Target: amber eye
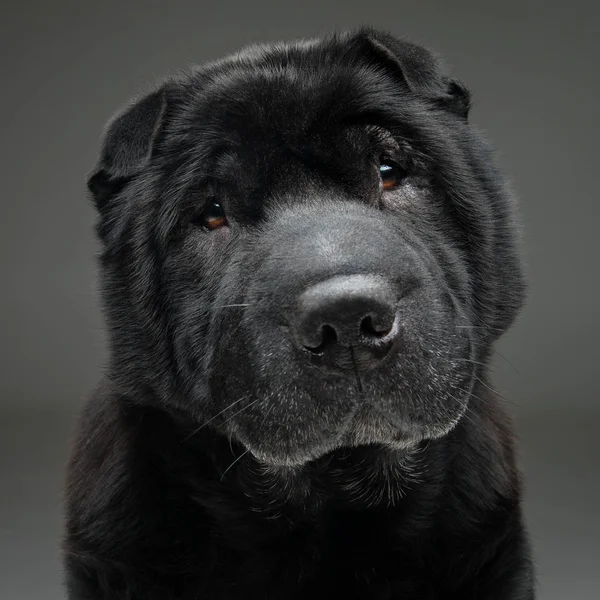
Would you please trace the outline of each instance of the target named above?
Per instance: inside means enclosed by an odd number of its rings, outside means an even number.
[[[228,225],[228,221],[224,210],[221,204],[216,201],[211,201],[206,206],[201,216],[201,224],[208,229],[214,230]]]
[[[382,159],[380,163],[379,170],[383,190],[389,191],[398,187],[406,175],[405,171],[388,160]]]

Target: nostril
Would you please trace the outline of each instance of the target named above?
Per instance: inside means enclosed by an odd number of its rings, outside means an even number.
[[[326,324],[321,327],[320,335],[321,343],[316,346],[311,346],[305,345],[304,348],[310,352],[316,354],[321,354],[328,345],[336,343],[338,340],[337,334],[335,330],[332,326]]]
[[[393,320],[385,320],[376,324],[370,314],[361,321],[360,330],[363,335],[367,337],[373,337],[382,338],[390,334],[393,328],[394,322]]]

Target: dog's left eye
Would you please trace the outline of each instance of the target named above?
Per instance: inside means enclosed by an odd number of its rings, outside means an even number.
[[[398,187],[406,175],[404,170],[388,160],[382,159],[379,166],[379,173],[383,190],[387,191],[392,190]]]
[[[207,204],[202,213],[200,221],[201,225],[210,230],[214,230],[228,225],[228,221],[223,206],[217,201],[213,200]]]

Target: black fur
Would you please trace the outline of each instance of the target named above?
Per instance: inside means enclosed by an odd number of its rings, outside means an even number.
[[[448,77],[437,59],[424,49],[368,28],[309,42],[255,47],[168,81],[117,116],[107,128],[100,163],[88,182],[99,212],[102,290],[112,350],[106,376],[84,410],[68,473],[64,556],[71,600],[274,599],[531,600],[534,596],[531,562],[521,513],[519,480],[509,419],[486,381],[493,342],[509,327],[523,302],[524,286],[513,224],[512,200],[484,142],[467,122],[470,100],[466,87]],[[394,350],[377,369],[330,374],[313,367],[289,331],[298,296],[311,285],[330,278],[357,274],[380,277],[397,293],[399,332]],[[212,231],[201,226],[204,207],[215,197],[226,210],[228,225]],[[394,191],[382,191],[378,163],[382,156],[396,163],[404,178]]]

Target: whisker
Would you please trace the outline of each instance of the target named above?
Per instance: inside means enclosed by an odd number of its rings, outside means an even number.
[[[464,415],[463,413],[463,417],[467,419],[470,423],[476,426],[477,424],[475,420],[476,414],[473,410],[473,409],[467,406]]]
[[[520,378],[524,380],[524,378],[517,368],[515,366],[507,357],[502,354],[497,350],[493,351],[504,360],[517,374]]]
[[[262,430],[266,422],[269,415],[273,409],[275,405],[275,402],[272,402],[270,407],[266,410],[263,420],[259,428],[259,429],[262,433]]]
[[[472,392],[469,396],[475,400],[484,403],[489,402],[493,399],[490,398],[482,397]],[[515,402],[511,400],[498,396],[495,398],[500,401],[505,403],[510,404],[516,407],[519,407],[518,403]]]
[[[477,414],[467,405],[464,412],[463,417],[465,418],[474,425],[476,425],[474,418]],[[459,399],[452,395],[453,394],[448,393],[448,397],[456,402],[460,406],[464,405]]]
[[[475,376],[474,377],[478,382],[495,395],[505,399],[502,395],[502,394],[497,391],[491,387],[481,379],[479,377]]]
[[[236,405],[243,400],[248,398],[247,394],[238,400],[229,405],[221,411],[212,417],[202,425],[193,431],[187,436],[183,439],[181,443],[183,443],[195,435],[205,427],[213,421],[231,408]]]
[[[484,326],[475,326],[463,325],[459,325],[454,327],[457,329],[479,329],[487,331],[493,331],[502,333],[506,330],[503,329]]]
[[[474,377],[478,382],[495,395],[495,396],[504,401],[518,407],[519,405],[515,402],[514,401],[509,399],[504,396],[499,392],[488,385],[485,382],[475,375]],[[474,394],[473,395],[476,397]]]
[[[254,405],[261,400],[262,400],[262,398],[258,398],[253,401],[238,411],[237,411],[223,422],[223,424],[227,423],[236,416],[248,409]]]
[[[228,471],[240,460],[249,452],[249,449],[246,449],[240,456],[235,459],[223,473],[220,479],[220,481],[222,481]]]
[[[484,367],[488,368],[489,366],[488,364],[472,360],[473,359],[461,358],[455,358],[451,360],[454,360],[464,362],[466,362]]]
[[[231,304],[223,305],[217,308],[222,308],[241,307],[248,307],[253,305],[249,303],[240,303],[238,304]]]

